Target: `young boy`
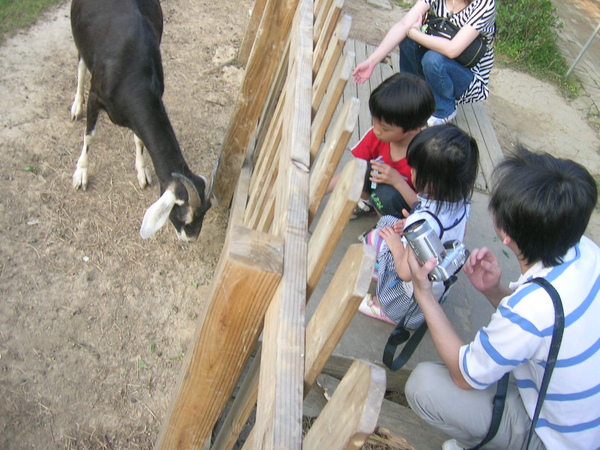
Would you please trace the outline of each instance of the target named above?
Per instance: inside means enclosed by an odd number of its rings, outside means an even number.
[[[420,267],[413,252],[409,256],[415,297],[426,319],[432,339],[443,363],[420,363],[412,373],[406,385],[406,397],[412,409],[425,420],[454,438],[444,444],[444,449],[470,448],[478,444],[488,432],[492,415],[492,404],[497,382],[506,373],[512,372],[498,433],[489,443],[489,448],[525,448],[546,364],[555,321],[554,305],[547,291],[529,280],[542,276],[558,291],[564,310],[565,326],[557,359],[529,449],[554,449],[597,448],[600,441],[600,326],[600,247],[583,235],[597,201],[596,182],[586,169],[573,161],[557,159],[548,154],[535,154],[522,149],[502,162],[496,170],[496,181],[489,204],[498,237],[516,256],[522,276],[507,287],[501,285],[501,270],[497,260],[487,248],[474,249],[463,269],[474,287],[483,294],[496,309],[488,325],[480,329],[471,343],[466,344],[461,340],[433,295],[427,275],[435,266],[434,258]]]
[[[407,73],[397,73],[383,81],[370,95],[369,104],[373,125],[360,141],[352,150],[353,155],[368,162],[362,197],[357,206],[352,218],[368,215],[374,215],[376,211],[382,215],[387,214],[402,218],[402,209],[410,210],[417,197],[411,182],[410,168],[406,159],[408,146],[412,139],[425,125],[435,109],[435,102],[432,91],[423,79]],[[328,192],[332,191],[339,176],[333,176]]]

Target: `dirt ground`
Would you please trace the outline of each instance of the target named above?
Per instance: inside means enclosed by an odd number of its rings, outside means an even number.
[[[39,24],[7,41],[0,49],[0,348],[0,448],[151,449],[166,413],[185,353],[210,284],[224,238],[227,216],[221,207],[208,212],[199,241],[190,245],[180,244],[169,224],[150,240],[141,240],[138,232],[145,209],[158,197],[158,186],[140,191],[135,178],[132,133],[112,125],[105,115],[101,116],[90,158],[91,178],[87,192],[73,191],[71,177],[82,143],[84,121],[70,122],[69,113],[76,83],[76,53],[70,34],[68,4],[48,14]],[[244,70],[225,63],[233,58],[242,41],[252,5],[251,0],[162,0],[166,26],[162,48],[166,79],[165,102],[186,159],[194,172],[209,176],[225,136]],[[502,145],[507,149],[517,141],[583,162],[595,176],[600,174],[599,140],[582,113],[559,96],[555,89],[532,78],[504,69],[496,69],[488,109]],[[376,9],[362,0],[348,0],[344,10],[354,18],[351,37],[376,44],[402,11]],[[589,235],[600,238],[595,219]]]

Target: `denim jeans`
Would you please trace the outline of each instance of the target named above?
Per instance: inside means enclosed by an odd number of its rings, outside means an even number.
[[[434,116],[440,118],[445,118],[452,114],[456,108],[456,102],[467,90],[474,77],[470,69],[455,61],[434,51],[421,46],[411,39],[407,38],[400,43],[400,71],[414,74],[424,78],[432,89],[436,103],[436,109]]]

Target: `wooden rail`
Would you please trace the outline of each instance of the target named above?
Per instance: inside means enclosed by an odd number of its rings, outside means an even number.
[[[361,159],[348,162],[326,205],[321,206],[329,182],[354,130],[360,108],[357,98],[348,98],[335,113],[355,60],[352,52],[343,53],[352,18],[341,15],[342,0],[303,0],[295,2],[258,1],[239,57],[248,61],[240,99],[231,123],[215,175],[216,193],[222,203],[231,207],[226,240],[205,311],[201,317],[156,447],[161,449],[232,448],[256,404],[256,415],[251,435],[245,440],[245,448],[318,448],[318,443],[331,438],[328,431],[335,422],[341,432],[333,437],[333,448],[360,445],[375,428],[385,389],[385,371],[373,365],[356,363],[347,374],[331,407],[315,423],[307,441],[303,444],[302,401],[330,356],[369,287],[375,256],[373,248],[357,244],[351,247],[327,293],[320,300],[320,310],[305,327],[305,305],[317,285],[360,196],[366,165]],[[240,388],[227,416],[223,414],[237,384]],[[346,412],[342,423],[335,411],[341,408]],[[212,436],[218,421],[221,429],[213,442]],[[359,389],[364,395],[349,395]],[[258,344],[255,358],[248,363]]]
[[[341,14],[344,0],[257,0],[239,59],[247,63],[245,77],[214,177],[217,198],[231,210],[227,234],[206,306],[199,319],[172,402],[156,443],[156,449],[232,449],[255,409],[256,414],[251,433],[244,441],[244,448],[278,449],[359,448],[376,426],[386,386],[386,371],[375,365],[351,361],[335,394],[304,439],[302,427],[302,402],[326,364],[368,290],[376,256],[373,247],[357,244],[350,246],[323,296],[307,326],[304,311],[341,237],[361,193],[367,163],[353,158],[344,167],[337,185],[323,205],[326,189],[346,150],[371,124],[367,100],[371,90],[394,71],[394,62],[380,65],[368,85],[347,83],[357,58],[364,59],[368,50],[365,44],[348,40],[351,18]],[[487,126],[477,111],[462,110],[458,120],[482,130]],[[491,127],[477,137],[492,148]],[[415,418],[407,411],[406,432],[410,434]]]

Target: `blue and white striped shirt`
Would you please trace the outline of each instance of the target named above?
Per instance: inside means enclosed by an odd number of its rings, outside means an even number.
[[[561,297],[565,314],[565,329],[557,361],[536,428],[536,433],[548,449],[597,449],[600,445],[600,247],[584,236],[579,243],[568,251],[560,265],[548,269],[538,262],[510,286],[515,292],[501,301],[488,326],[479,330],[473,342],[460,349],[460,368],[467,382],[475,389],[483,389],[494,383],[506,372],[513,371],[519,392],[529,416],[533,416],[550,344],[555,316],[553,304],[545,290],[536,284],[525,282],[535,277],[544,277],[556,288]]]

